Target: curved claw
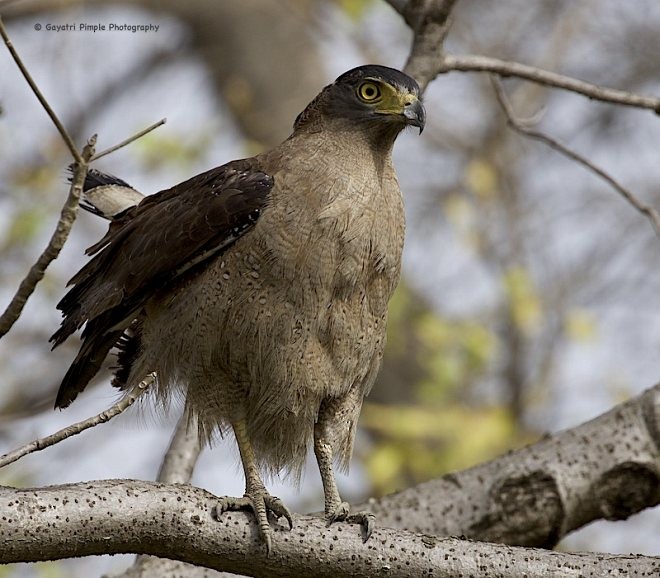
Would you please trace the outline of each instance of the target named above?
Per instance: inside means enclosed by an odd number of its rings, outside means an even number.
[[[293,521],[292,516],[289,510],[280,498],[266,494],[265,499],[268,510],[274,514],[277,518],[284,517],[287,521],[289,526],[289,530],[293,530]]]
[[[341,502],[337,507],[326,515],[327,527],[337,521],[345,521],[352,524],[360,524],[363,534],[363,541],[366,542],[372,534],[375,524],[376,517],[373,513],[366,511],[362,511],[350,514],[350,508],[349,504],[345,502]]]
[[[293,529],[293,522],[291,514],[280,498],[272,496],[266,492],[255,492],[253,493],[247,493],[242,497],[223,497],[219,499],[216,508],[216,517],[219,518],[223,513],[228,511],[251,510],[256,518],[259,536],[265,545],[267,554],[270,555],[272,548],[272,530],[269,523],[268,516],[270,512],[278,519],[283,516],[289,524],[289,529]]]
[[[376,517],[373,513],[366,511],[361,511],[350,515],[346,518],[348,523],[360,524],[363,532],[363,542],[366,542],[371,536],[375,526]]]

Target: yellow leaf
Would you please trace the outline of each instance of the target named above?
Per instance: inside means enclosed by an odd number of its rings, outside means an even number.
[[[466,351],[473,366],[477,369],[483,369],[490,361],[494,357],[497,345],[497,339],[495,335],[485,327],[476,323],[469,323],[465,325],[463,341]]]
[[[363,15],[368,7],[372,4],[372,0],[339,0],[339,4],[344,12],[351,20],[358,21]]]
[[[18,211],[13,217],[7,232],[6,246],[18,244],[25,244],[32,240],[40,231],[46,215],[40,207],[30,207]]]
[[[368,471],[377,490],[382,493],[393,491],[404,485],[420,482],[453,470],[462,469],[491,458],[505,450],[520,444],[522,440],[515,440],[515,427],[508,411],[498,407],[475,408],[457,404],[415,406],[407,405],[390,405],[366,403],[361,418],[361,425],[374,434],[376,446],[366,460]]]
[[[565,330],[567,335],[575,341],[585,343],[594,341],[597,336],[597,331],[596,322],[593,316],[587,311],[583,309],[575,309],[569,312],[565,320]]]
[[[467,228],[470,224],[474,212],[473,208],[464,195],[457,193],[451,193],[444,199],[442,209],[443,213],[449,222],[462,230]]]
[[[517,265],[510,268],[504,275],[504,283],[505,289],[508,295],[510,308],[512,317],[518,328],[525,333],[531,333],[541,320],[542,314],[542,310],[541,305],[534,282],[526,269]]]
[[[403,454],[396,444],[384,443],[375,448],[367,457],[365,461],[366,468],[372,480],[374,480],[378,490],[383,493],[400,485],[400,479],[399,475],[404,466],[403,461]]]
[[[210,136],[208,132],[197,135],[194,141],[180,135],[149,134],[135,142],[134,147],[142,162],[147,168],[152,170],[164,165],[177,165],[183,167],[188,167],[202,157],[206,150],[210,141]]]
[[[489,162],[484,159],[476,158],[470,161],[466,169],[465,177],[465,181],[468,188],[473,191],[476,196],[483,199],[489,199],[496,196],[498,184],[497,172],[495,167]]]

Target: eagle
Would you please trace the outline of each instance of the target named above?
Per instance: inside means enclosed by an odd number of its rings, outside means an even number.
[[[338,491],[333,468],[348,466],[362,404],[378,373],[385,345],[388,302],[399,280],[405,225],[402,197],[392,161],[393,142],[406,126],[424,129],[425,112],[416,80],[395,69],[373,64],[353,68],[324,88],[296,118],[292,134],[272,150],[208,170],[168,189],[143,197],[121,179],[90,170],[84,185],[85,207],[110,219],[108,234],[86,251],[92,257],[70,281],[70,289],[57,305],[63,316],[61,327],[51,338],[54,348],[83,326],[81,348],[63,379],[54,405],[66,409],[93,378],[112,349],[118,352],[113,385],[126,391],[155,371],[157,396],[164,401],[181,394],[197,420],[203,441],[232,432],[238,447],[247,485],[243,498],[219,498],[215,514],[246,508],[254,513],[260,538],[269,553],[273,544],[268,516],[285,517],[292,528],[292,516],[282,501],[268,492],[263,481],[264,474],[300,475],[309,445],[313,445],[324,489],[325,515],[328,523],[344,519],[362,525],[367,538],[373,525],[371,513],[351,513]]]

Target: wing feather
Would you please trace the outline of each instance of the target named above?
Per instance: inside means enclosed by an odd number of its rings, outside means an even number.
[[[110,225],[107,234],[86,252],[94,257],[69,281],[71,288],[58,305],[64,316],[61,327],[50,339],[55,348],[80,327],[87,324],[82,334],[84,341],[78,356],[62,384],[57,405],[63,408],[71,402],[98,370],[98,354],[91,356],[96,344],[107,353],[110,340],[114,344],[153,294],[197,266],[220,254],[253,227],[265,206],[274,183],[273,178],[260,170],[253,158],[229,163],[196,176],[171,188],[147,197],[138,205],[129,209]],[[94,367],[83,369],[73,367],[91,362],[94,357]]]

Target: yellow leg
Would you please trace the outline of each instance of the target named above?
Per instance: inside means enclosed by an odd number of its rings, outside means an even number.
[[[288,509],[280,499],[269,494],[264,485],[259,474],[255,457],[244,420],[238,420],[232,424],[239,450],[246,480],[246,486],[245,495],[241,498],[227,497],[221,498],[216,508],[218,518],[224,511],[234,511],[248,509],[252,510],[256,518],[260,536],[266,546],[269,555],[272,548],[272,533],[268,518],[269,511],[278,518],[283,517],[287,519],[290,528],[294,527],[292,517]]]
[[[329,439],[329,433],[327,425],[328,414],[324,405],[322,405],[314,430],[314,450],[320,473],[324,491],[325,515],[328,525],[336,521],[347,521],[351,523],[357,523],[362,526],[365,541],[370,537],[374,527],[375,517],[372,513],[364,511],[349,515],[350,507],[348,503],[341,500],[333,468],[333,451]]]

